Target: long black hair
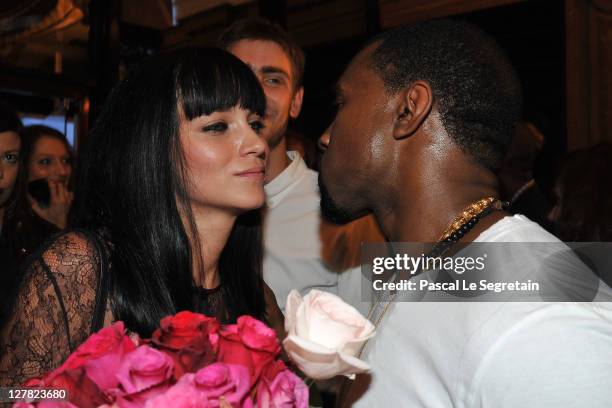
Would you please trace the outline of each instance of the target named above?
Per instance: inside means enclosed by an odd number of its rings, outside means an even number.
[[[15,244],[15,233],[18,221],[15,216],[16,211],[19,207],[20,202],[19,198],[23,196],[21,190],[23,175],[23,163],[20,146],[18,169],[18,173],[10,195],[5,202],[0,204],[4,209],[0,223],[0,298],[4,300],[0,305],[0,328],[3,326],[10,313],[14,297],[13,293],[18,285],[19,280],[18,269],[19,259],[17,255],[20,248]],[[0,133],[9,132],[15,132],[21,140],[22,123],[17,113],[4,102],[0,101]]]
[[[24,168],[22,156],[23,140],[21,134],[23,127],[22,123],[17,113],[13,109],[0,100],[0,133],[9,132],[13,132],[17,134],[21,141],[21,145],[19,155],[18,174],[10,196],[3,205],[5,209],[4,217],[6,218],[11,216],[15,208],[18,204],[18,199],[21,195],[21,190],[22,180],[24,177]]]
[[[128,75],[111,92],[91,133],[77,181],[76,197],[71,216],[73,226],[107,232],[111,242],[111,303],[115,317],[125,322],[128,328],[145,336],[149,335],[162,317],[183,310],[194,310],[192,262],[202,257],[187,192],[186,168],[179,138],[179,119],[182,114],[188,121],[202,115],[238,106],[264,116],[265,96],[255,76],[245,64],[224,50],[203,48],[182,50],[153,57]],[[239,216],[220,257],[219,268],[225,303],[234,317],[245,313],[264,319],[265,304],[263,295],[261,215],[258,209]],[[185,213],[185,226],[178,212]]]

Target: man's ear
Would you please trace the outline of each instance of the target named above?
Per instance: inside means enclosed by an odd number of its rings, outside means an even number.
[[[398,103],[396,121],[394,126],[393,135],[394,139],[400,139],[411,136],[421,127],[431,111],[433,100],[433,93],[429,83],[422,81],[416,81],[407,88],[401,91]]]
[[[298,117],[300,113],[302,105],[304,90],[304,89],[301,85],[300,87],[295,93],[292,99],[289,113],[291,118],[294,119]]]

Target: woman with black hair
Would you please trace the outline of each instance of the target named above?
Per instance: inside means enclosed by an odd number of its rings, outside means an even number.
[[[20,181],[23,171],[20,164],[21,141],[20,134],[22,127],[21,121],[16,113],[6,105],[0,102],[0,262],[2,266],[0,274],[0,297],[5,291],[9,282],[12,278],[17,262],[17,255],[13,243],[12,234],[15,222],[14,221],[15,214],[18,203]]]
[[[259,135],[265,110],[265,97],[256,77],[246,65],[221,49],[182,50],[154,57],[119,83],[111,93],[90,136],[91,140],[79,170],[72,213],[72,229],[57,237],[33,259],[26,271],[11,319],[2,331],[3,339],[0,360],[0,384],[15,384],[57,366],[93,331],[116,320],[123,320],[130,331],[148,337],[164,316],[186,309],[212,315],[224,322],[234,322],[239,315],[248,314],[281,328],[282,318],[272,293],[264,284],[261,276],[262,246],[259,208],[265,203],[263,185],[268,146]]]
[[[20,134],[22,127],[21,121],[16,113],[6,105],[0,102],[0,237],[5,223],[5,218],[11,215],[17,202],[18,191],[15,187],[18,183],[20,171],[20,165],[21,139]]]

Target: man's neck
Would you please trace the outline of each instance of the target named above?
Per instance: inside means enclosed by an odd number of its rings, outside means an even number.
[[[290,165],[290,161],[287,155],[286,141],[284,137],[278,145],[273,148],[270,152],[268,161],[266,178],[266,182],[269,182],[273,180],[284,170]]]
[[[454,218],[470,205],[483,198],[490,197],[499,197],[496,178],[493,174],[474,167],[460,170],[447,168],[443,171],[437,170],[438,177],[428,177],[427,171],[408,188],[399,189],[394,195],[395,199],[388,205],[375,209],[376,216],[380,223],[385,234],[391,241],[402,242],[437,242],[444,231],[450,225]],[[501,211],[497,211],[479,221],[473,229],[463,237],[462,241],[469,242],[473,241],[478,235],[507,214]]]

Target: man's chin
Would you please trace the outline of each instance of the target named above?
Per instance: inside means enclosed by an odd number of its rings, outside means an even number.
[[[332,223],[340,225],[346,224],[360,217],[361,215],[356,216],[351,214],[347,211],[336,204],[322,180],[320,172],[318,180],[320,195],[320,205],[322,216]]]
[[[268,122],[265,123],[266,128],[264,128],[264,137],[269,146],[270,150],[276,148],[285,137],[287,132],[288,122],[288,116],[287,119],[281,124],[275,127],[272,123]]]

